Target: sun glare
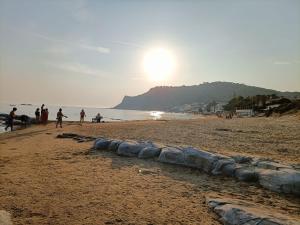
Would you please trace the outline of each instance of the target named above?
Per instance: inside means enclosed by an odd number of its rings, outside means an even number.
[[[150,50],[145,54],[143,64],[144,70],[147,74],[151,81],[161,81],[165,80],[174,72],[175,66],[175,61],[173,56],[170,52],[165,49],[161,48],[158,48]]]

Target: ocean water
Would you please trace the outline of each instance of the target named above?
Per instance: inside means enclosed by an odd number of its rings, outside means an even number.
[[[45,105],[45,108],[48,108],[49,114],[49,120],[55,120],[57,112],[61,108],[64,115],[68,117],[63,119],[65,121],[79,121],[81,109],[84,109],[86,114],[85,121],[91,121],[99,112],[103,117],[103,121],[119,121],[142,120],[153,120],[164,119],[168,120],[173,119],[191,119],[196,118],[201,116],[197,115],[182,113],[173,113],[158,111],[146,111],[130,110],[126,110],[103,108],[75,107],[76,106],[61,106]],[[10,104],[0,103],[0,113],[9,113],[13,107],[17,107],[17,111],[16,114],[19,115],[25,114],[31,117],[35,117],[35,112],[36,108],[40,108],[40,105],[34,105]],[[3,124],[0,128],[0,132],[4,131]]]

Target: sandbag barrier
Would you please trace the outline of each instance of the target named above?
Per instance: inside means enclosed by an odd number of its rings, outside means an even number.
[[[255,204],[240,200],[224,198],[218,198],[206,197],[206,202],[213,211],[219,216],[219,220],[224,224],[231,225],[247,225],[245,224],[254,225],[298,225],[300,224],[297,218],[293,218],[289,216],[267,209],[259,207]]]
[[[117,155],[129,157],[137,157],[143,159],[147,159],[151,158],[163,163],[175,164],[198,169],[212,175],[220,175],[233,177],[240,181],[259,183],[264,188],[280,193],[290,194],[300,196],[300,172],[299,168],[289,165],[280,164],[280,163],[266,159],[255,158],[243,156],[235,156],[231,157],[202,150],[191,147],[167,146],[162,145],[148,141],[131,141],[115,140],[103,138],[99,138],[95,140],[93,148],[95,150],[109,150],[116,153]]]
[[[79,142],[94,141],[93,150],[108,150],[114,152],[119,156],[134,157],[142,159],[154,159],[160,162],[184,166],[192,168],[198,169],[212,175],[218,175],[232,177],[240,181],[260,183],[259,184],[263,187],[275,192],[300,196],[300,172],[299,167],[279,163],[271,160],[238,155],[230,157],[223,155],[214,153],[191,147],[167,146],[149,141],[142,141],[120,140],[108,139],[103,137],[99,138],[68,133],[56,136],[59,138],[71,138]]]

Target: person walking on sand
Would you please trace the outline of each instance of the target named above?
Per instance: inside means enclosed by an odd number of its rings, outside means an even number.
[[[17,110],[17,109],[15,106],[12,111],[10,113],[8,117],[7,126],[5,128],[6,132],[9,126],[10,128],[11,126],[11,131],[13,131],[13,121],[15,117],[15,113]]]
[[[67,118],[67,116],[65,116],[62,112],[62,111],[61,107],[57,113],[57,118],[56,129],[59,123],[60,124],[60,128],[62,128],[62,119],[63,117]]]
[[[38,107],[35,112],[36,119],[36,123],[39,123],[40,121],[40,110]]]
[[[84,109],[82,109],[80,113],[80,123],[81,125],[84,121],[84,117],[86,116]]]

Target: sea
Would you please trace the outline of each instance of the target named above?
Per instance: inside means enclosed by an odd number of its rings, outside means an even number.
[[[198,118],[202,116],[188,113],[175,113],[159,111],[148,111],[130,110],[126,110],[106,108],[100,108],[72,106],[64,106],[46,105],[46,103],[44,108],[48,108],[49,113],[48,120],[55,120],[57,112],[61,108],[64,115],[68,117],[63,119],[65,121],[79,121],[81,111],[83,108],[86,114],[85,121],[91,121],[99,112],[103,117],[103,121],[121,121],[144,120],[174,120],[179,119],[181,120]],[[13,107],[17,108],[16,114],[21,115],[25,114],[31,117],[35,117],[35,112],[36,108],[40,108],[42,105],[22,104],[16,104],[0,103],[0,113],[9,113]],[[0,124],[0,133],[4,132],[4,124]]]

